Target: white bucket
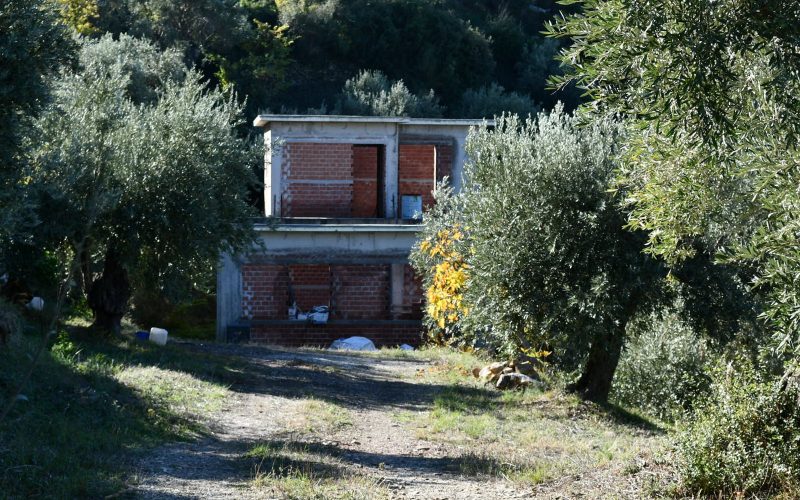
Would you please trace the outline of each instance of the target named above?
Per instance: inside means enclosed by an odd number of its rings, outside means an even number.
[[[167,341],[168,334],[167,330],[159,328],[153,327],[150,331],[149,338],[150,342],[156,343],[158,345],[162,346],[166,345]]]

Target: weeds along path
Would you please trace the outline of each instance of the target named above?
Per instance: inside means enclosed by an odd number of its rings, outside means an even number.
[[[475,464],[474,449],[420,439],[402,420],[430,410],[434,400],[446,386],[423,381],[418,376],[432,361],[393,354],[374,355],[333,353],[324,351],[271,349],[255,346],[185,343],[183,348],[239,357],[248,361],[240,383],[231,388],[234,395],[211,424],[210,435],[191,442],[169,444],[153,451],[140,462],[134,487],[140,498],[481,498],[528,498],[533,489],[485,474],[465,472],[465,465]]]

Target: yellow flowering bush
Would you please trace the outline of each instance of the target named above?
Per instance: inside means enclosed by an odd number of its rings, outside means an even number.
[[[426,295],[427,303],[426,312],[433,328],[432,335],[433,339],[444,344],[451,336],[453,329],[460,319],[468,313],[468,309],[464,303],[463,294],[467,282],[469,266],[458,249],[458,243],[463,241],[465,235],[458,225],[449,229],[441,229],[423,240],[418,247],[419,253],[427,263],[426,273],[428,277]]]

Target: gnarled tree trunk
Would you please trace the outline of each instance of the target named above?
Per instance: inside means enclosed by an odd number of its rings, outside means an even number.
[[[625,324],[604,328],[596,334],[592,342],[587,360],[581,375],[578,380],[567,387],[569,391],[578,393],[584,399],[603,403],[607,401],[611,388],[614,375],[621,355],[625,332]]]
[[[117,252],[112,245],[106,253],[103,273],[100,278],[93,282],[88,293],[88,303],[94,314],[94,327],[102,331],[109,332],[119,335],[121,327],[121,319],[127,310],[129,298],[131,294],[128,273],[121,263]]]

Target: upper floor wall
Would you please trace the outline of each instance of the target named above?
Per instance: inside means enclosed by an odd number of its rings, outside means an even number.
[[[254,125],[263,127],[268,148],[265,160],[264,215],[286,218],[303,217],[327,218],[406,218],[432,204],[434,184],[448,176],[455,189],[459,189],[466,156],[464,148],[469,128],[485,122],[474,120],[413,119],[407,118],[282,115],[260,115]]]

